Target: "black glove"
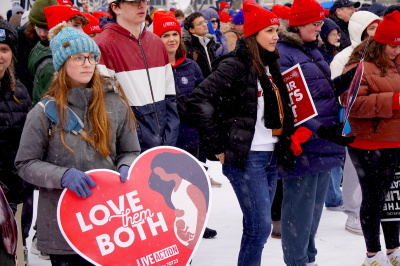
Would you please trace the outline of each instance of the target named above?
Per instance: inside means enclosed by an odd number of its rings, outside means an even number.
[[[356,72],[358,65],[356,65],[356,66],[345,73],[333,79],[333,82],[335,89],[336,96],[340,96],[343,93],[349,88],[353,78]]]
[[[354,137],[349,137],[341,136],[340,129],[341,131],[342,126],[341,124],[337,124],[333,126],[320,126],[317,132],[318,137],[323,138],[329,141],[342,146],[347,146],[352,143],[354,142]]]

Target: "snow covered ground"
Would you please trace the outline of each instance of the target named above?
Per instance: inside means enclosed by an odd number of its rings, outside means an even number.
[[[236,265],[241,236],[242,224],[242,215],[236,197],[230,184],[226,177],[222,176],[221,165],[217,162],[211,162],[209,170],[212,177],[217,181],[223,184],[221,188],[213,188],[211,213],[207,227],[217,230],[218,234],[214,239],[202,239],[199,247],[192,261],[192,266],[231,266]],[[365,246],[363,237],[349,233],[344,228],[347,216],[341,212],[328,211],[324,209],[318,232],[316,238],[316,243],[318,251],[317,262],[319,266],[358,266],[362,264],[365,257]],[[262,265],[275,266],[284,266],[281,244],[281,240],[269,238],[263,253]],[[39,259],[38,256],[29,253],[29,265],[34,266],[44,266],[51,265],[49,261]],[[32,233],[30,237],[27,241],[29,248],[31,241]],[[384,249],[383,235],[381,233],[381,242]]]

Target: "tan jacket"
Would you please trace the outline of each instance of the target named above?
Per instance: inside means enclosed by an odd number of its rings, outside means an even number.
[[[400,135],[399,131],[400,125],[400,110],[393,110],[393,94],[400,92],[400,75],[394,62],[388,70],[387,75],[381,77],[381,69],[371,62],[364,62],[364,72],[358,94],[350,113],[349,119],[351,128],[350,136],[354,136],[358,139],[378,141],[400,141]],[[356,65],[350,65],[344,69],[347,71]]]
[[[228,48],[228,52],[230,52],[234,50],[236,45],[236,41],[240,38],[239,34],[238,34],[233,31],[228,31],[230,32],[226,32],[225,35],[227,39]]]

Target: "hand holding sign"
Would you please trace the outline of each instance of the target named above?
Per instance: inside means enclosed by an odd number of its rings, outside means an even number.
[[[157,265],[186,265],[196,249],[204,231],[209,212],[210,187],[208,179],[204,169],[191,154],[176,148],[163,146],[149,150],[139,156],[129,170],[129,178],[125,183],[121,183],[119,173],[109,170],[94,170],[86,173],[96,182],[96,187],[92,190],[93,194],[86,199],[82,199],[69,190],[63,192],[58,205],[58,220],[61,231],[67,241],[76,252],[95,265],[134,265],[138,266]]]
[[[299,64],[296,65],[285,71],[282,74],[284,81],[286,84],[288,92],[290,97],[291,105],[294,117],[295,127],[306,121],[317,115],[318,115],[313,101]]]

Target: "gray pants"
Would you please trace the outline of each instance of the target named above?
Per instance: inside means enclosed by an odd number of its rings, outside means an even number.
[[[346,148],[346,156],[344,168],[343,172],[342,195],[344,206],[344,211],[348,216],[359,217],[361,202],[362,198],[361,189],[356,171]]]

